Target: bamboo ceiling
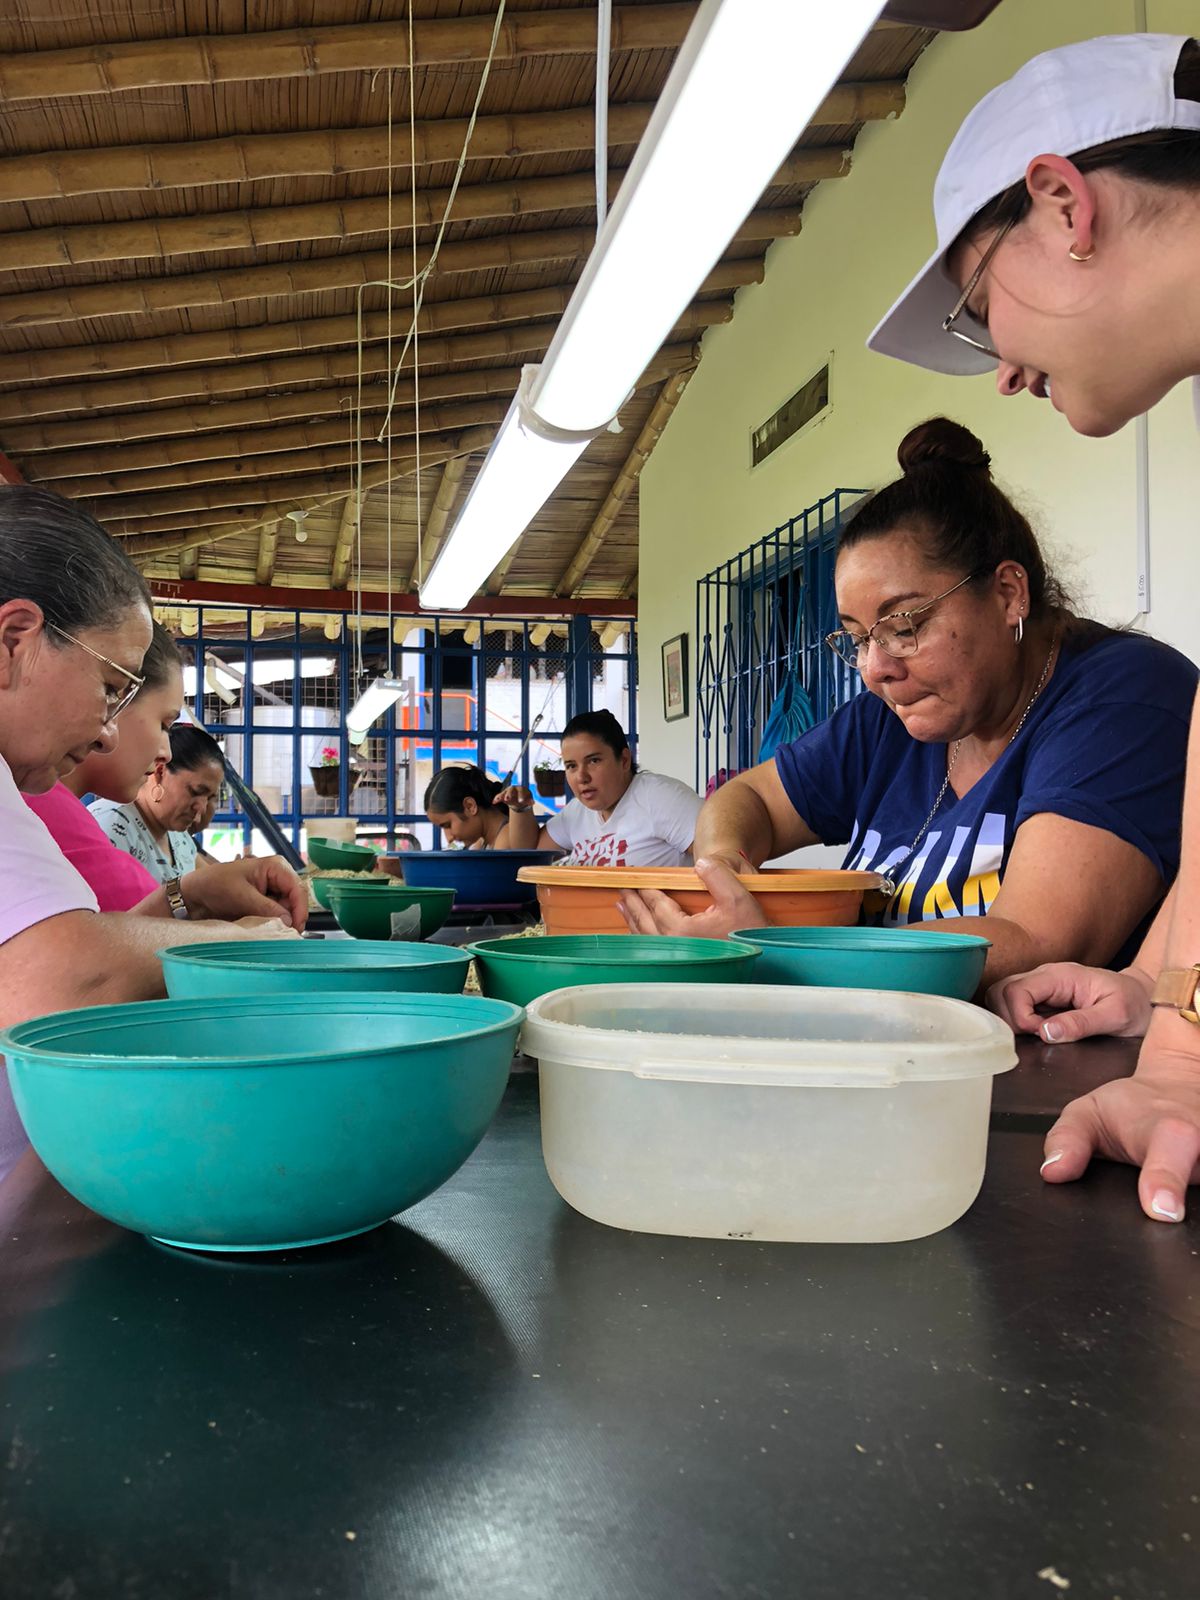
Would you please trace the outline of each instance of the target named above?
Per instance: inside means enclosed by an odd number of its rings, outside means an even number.
[[[412,317],[412,291],[363,290],[359,347],[356,288],[386,275],[405,280],[429,258],[487,59],[497,0],[413,0],[414,88],[409,105],[409,0],[39,0],[10,0],[0,17],[0,446],[23,476],[86,502],[154,580],[322,589],[414,590],[462,503],[526,363],[542,356],[594,239],[595,8],[565,0],[516,0],[507,8],[450,219],[419,319],[419,386],[411,349],[396,382],[389,443],[379,443],[391,376]],[[761,280],[771,240],[799,232],[803,202],[815,183],[844,177],[860,127],[903,109],[905,78],[929,34],[883,25],[868,38],[621,412],[622,431],[596,440],[487,587],[492,596],[632,597],[637,583],[637,478],[701,355],[703,330],[734,315],[738,289]],[[613,15],[609,126],[610,194],[628,166],[695,4],[617,0]],[[353,491],[360,450],[363,493],[360,540]]]

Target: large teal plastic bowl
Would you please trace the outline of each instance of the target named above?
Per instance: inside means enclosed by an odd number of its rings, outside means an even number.
[[[120,1225],[187,1248],[227,1251],[275,1250],[322,1243],[368,1230],[427,1196],[449,1178],[480,1142],[502,1097],[523,1012],[510,1004],[474,997],[317,994],[306,997],[155,1001],[66,1012],[17,1025],[0,1036],[15,1100],[31,1142],[51,1173],[81,1202]]]
[[[537,937],[516,936],[476,942],[465,948],[475,958],[480,987],[484,994],[524,1006],[551,990],[582,984],[685,983],[730,983],[751,979],[758,952],[746,944],[702,938],[595,934]]]
[[[964,1000],[972,999],[980,985],[990,941],[980,936],[872,927],[758,927],[732,933],[732,942],[756,946],[762,953],[753,974],[755,981],[762,983],[900,991],[944,996]]]
[[[417,943],[369,943],[347,940],[299,940],[245,940],[177,946],[159,951],[168,993],[172,998],[187,999],[221,995],[309,994],[318,989],[324,992],[462,993],[471,957],[458,949]]]

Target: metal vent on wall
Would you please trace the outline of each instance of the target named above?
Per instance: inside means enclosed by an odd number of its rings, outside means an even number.
[[[825,410],[829,404],[829,387],[830,369],[828,362],[797,391],[765,422],[751,433],[752,465],[756,466]]]

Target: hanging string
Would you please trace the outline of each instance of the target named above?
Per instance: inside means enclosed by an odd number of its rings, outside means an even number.
[[[415,449],[415,494],[416,564],[419,587],[423,582],[423,539],[420,400],[419,316],[424,285],[423,279],[418,290],[417,253],[417,207],[414,56],[413,29],[413,0],[409,0],[408,17],[409,92],[410,139],[411,259],[413,290],[413,310],[410,334],[412,340]],[[384,424],[391,436],[390,420],[396,384],[394,378]],[[390,344],[388,354],[388,370],[399,371],[392,367]],[[469,144],[471,127],[466,135]]]
[[[608,112],[611,33],[611,0],[599,0],[596,79],[595,152],[595,167],[597,235],[605,222],[608,204]]]

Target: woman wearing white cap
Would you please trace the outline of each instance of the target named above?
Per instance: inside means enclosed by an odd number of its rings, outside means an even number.
[[[869,339],[872,349],[949,374],[996,370],[1000,394],[1046,397],[1077,432],[1095,437],[1112,434],[1188,377],[1200,381],[1200,44],[1185,37],[1142,34],[1089,40],[1038,56],[974,107],[953,142],[934,186],[938,250]],[[1117,975],[1061,964],[1005,981],[992,1001],[1015,1026],[1061,1040],[1101,1031],[1146,1035],[1136,1074],[1071,1103],[1047,1137],[1044,1173],[1051,1182],[1076,1178],[1096,1153],[1141,1166],[1139,1196],[1148,1216],[1182,1221],[1187,1185],[1200,1179],[1200,706],[1193,717],[1180,878],[1132,967]],[[1064,1015],[1047,1021],[1034,1012],[1039,1003],[1061,1007]]]

